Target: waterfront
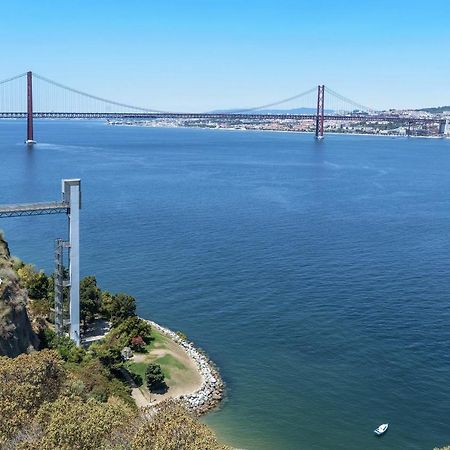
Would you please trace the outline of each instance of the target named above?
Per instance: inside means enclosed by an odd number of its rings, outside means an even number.
[[[174,329],[181,329],[217,361],[228,387],[228,397],[221,410],[206,419],[226,441],[247,449],[424,449],[450,442],[447,420],[450,407],[449,251],[450,187],[450,142],[442,140],[417,140],[342,136],[329,136],[317,144],[310,135],[210,130],[109,127],[97,122],[36,122],[36,138],[40,143],[31,151],[21,144],[25,124],[20,121],[0,122],[0,156],[4,175],[0,182],[0,202],[58,200],[61,177],[81,177],[83,193],[82,228],[82,273],[95,273],[102,288],[129,292],[138,298],[139,314]],[[53,261],[53,239],[66,232],[63,216],[1,220],[13,253],[51,270]],[[373,439],[372,430],[386,420],[392,427],[383,440]]]

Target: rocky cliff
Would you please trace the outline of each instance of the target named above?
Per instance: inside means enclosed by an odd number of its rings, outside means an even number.
[[[13,357],[38,347],[38,339],[32,328],[26,309],[26,304],[28,300],[26,291],[19,286],[18,276],[14,270],[8,246],[0,233],[0,355]]]

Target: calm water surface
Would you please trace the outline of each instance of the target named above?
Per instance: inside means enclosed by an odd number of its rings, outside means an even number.
[[[37,146],[28,151],[22,143],[26,126],[21,121],[1,121],[0,126],[0,203],[59,200],[61,177],[82,177],[83,196],[81,261],[83,274],[95,273],[102,288],[129,292],[138,298],[139,314],[184,332],[207,351],[219,365],[228,387],[228,397],[221,409],[205,419],[225,441],[249,450],[372,449],[428,449],[450,442],[450,141],[332,136],[317,144],[310,135],[123,127],[110,127],[98,122],[36,122]],[[54,238],[66,235],[66,220],[61,216],[0,220],[13,253],[51,271]],[[392,427],[382,439],[373,438],[372,430],[386,420]]]

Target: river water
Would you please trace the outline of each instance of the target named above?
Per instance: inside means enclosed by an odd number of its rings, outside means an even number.
[[[100,122],[36,122],[37,145],[29,151],[22,143],[26,125],[21,121],[0,121],[0,203],[60,200],[60,178],[82,178],[83,204],[81,215],[81,274],[95,274],[102,289],[127,292],[137,297],[139,314],[176,330],[182,330],[209,354],[219,366],[229,389],[221,409],[205,419],[225,442],[250,450],[373,449],[428,449],[450,442],[450,141],[330,135],[318,144],[311,135],[190,129],[166,129],[108,126]],[[67,235],[67,224],[64,215],[0,220],[13,254],[52,271],[54,238]],[[390,422],[390,430],[383,438],[375,438],[371,431],[382,422]]]

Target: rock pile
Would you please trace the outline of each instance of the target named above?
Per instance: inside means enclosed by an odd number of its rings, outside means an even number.
[[[179,400],[183,402],[190,411],[196,414],[200,415],[204,414],[217,406],[219,402],[223,399],[224,389],[224,384],[218,371],[208,357],[201,352],[190,342],[182,338],[174,332],[152,321],[148,320],[151,325],[160,332],[166,335],[183,348],[194,361],[201,375],[203,381],[200,389],[195,392],[188,395],[179,396]]]

